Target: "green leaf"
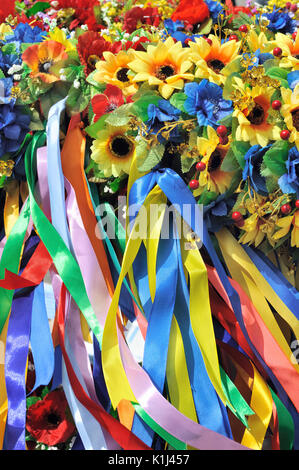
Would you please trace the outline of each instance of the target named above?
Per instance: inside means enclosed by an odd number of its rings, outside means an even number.
[[[237,29],[242,25],[244,24],[249,25],[253,24],[254,22],[248,15],[242,12],[239,12],[238,16],[237,16],[233,19],[232,26],[233,24],[233,29]]]
[[[199,204],[207,205],[209,204],[216,199],[217,199],[217,193],[208,190],[204,190],[200,197],[198,201]]]
[[[96,88],[100,94],[101,93],[105,91],[107,84],[102,82],[99,82],[94,79],[94,77],[97,72],[97,69],[90,74],[88,76],[86,79],[87,83],[88,83]]]
[[[197,160],[193,158],[188,157],[184,157],[182,154],[181,159],[181,165],[182,171],[183,173],[187,173],[191,168],[192,166]]]
[[[149,151],[142,156],[142,158],[138,157],[137,158],[137,166],[139,171],[141,172],[145,172],[149,171],[158,164],[161,160],[163,156],[165,148],[163,144],[158,144],[153,147],[151,147]]]
[[[69,112],[72,114],[76,114],[81,112],[85,110],[89,104],[90,100],[89,87],[89,85],[87,90],[85,85],[82,90],[81,85],[78,89],[73,86],[72,85],[69,91],[67,100],[66,104]]]
[[[271,147],[265,154],[263,160],[267,168],[269,168],[274,175],[278,176],[282,176],[286,171],[285,161],[287,160],[289,148],[289,142],[283,141],[278,141],[274,143]]]
[[[247,152],[250,148],[251,147],[249,142],[238,141],[234,141],[231,145],[231,148],[234,154],[234,155],[238,162],[240,167],[244,170],[245,165],[245,161],[244,157]]]
[[[187,98],[187,96],[186,94],[181,92],[177,92],[172,95],[170,99],[170,104],[181,111],[185,111],[184,106],[184,104]]]
[[[282,87],[287,88],[289,88],[289,85],[287,80],[288,70],[280,67],[271,67],[266,71],[266,75],[273,79],[280,81]]]
[[[94,139],[98,138],[97,137],[98,132],[104,129],[107,116],[108,115],[103,115],[94,123],[84,129],[87,134]]]
[[[37,402],[41,400],[41,398],[37,396],[31,396],[26,399],[26,404],[27,408],[28,408]]]
[[[158,105],[158,103],[161,99],[161,96],[157,94],[150,92],[149,92],[139,99],[133,103],[131,110],[131,112],[141,119],[144,122],[148,120],[149,119],[148,114],[148,106],[151,104]]]
[[[27,11],[26,15],[29,19],[32,16],[36,15],[36,13],[41,12],[51,7],[50,3],[46,2],[37,2]]]
[[[227,153],[225,157],[222,162],[221,167],[220,169],[225,172],[232,172],[240,168],[239,162],[238,162],[232,149],[230,148]]]
[[[212,28],[213,24],[213,20],[212,18],[208,18],[201,24],[196,34],[205,35],[209,34]]]
[[[132,105],[133,104],[124,104],[107,115],[106,119],[106,123],[113,126],[125,126],[130,121],[131,117],[130,113]]]

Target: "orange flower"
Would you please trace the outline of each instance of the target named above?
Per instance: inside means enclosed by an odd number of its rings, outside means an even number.
[[[65,46],[58,42],[51,40],[45,41],[39,44],[35,44],[27,48],[24,52],[22,57],[24,62],[29,66],[32,71],[30,75],[32,77],[38,77],[43,81],[47,83],[52,83],[56,81],[60,80],[60,77],[54,74],[51,70],[52,66],[56,64],[60,61],[66,60],[68,56],[65,50]]]

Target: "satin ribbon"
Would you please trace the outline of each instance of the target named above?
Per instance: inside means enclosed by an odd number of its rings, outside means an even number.
[[[14,180],[7,185],[6,190],[6,196],[3,215],[4,219],[5,234],[8,237],[12,228],[14,225],[19,215],[19,194],[20,194],[18,181]]]
[[[4,443],[4,449],[9,450],[25,450],[26,397],[26,382],[25,375],[29,346],[32,304],[35,291],[31,290],[28,295],[23,295],[14,299],[9,320],[7,335],[5,357],[5,374],[6,388],[8,400],[8,409]]]
[[[129,399],[134,397],[130,385],[138,392],[139,402],[145,411],[148,409],[148,414],[165,429],[172,433],[177,437],[183,434],[184,438],[179,440],[186,441],[189,445],[201,448],[210,448],[210,444],[207,439],[210,432],[213,436],[213,442],[214,448],[219,446],[225,448],[235,448],[236,444],[224,437],[217,434],[187,419],[175,410],[161,395],[157,394],[144,372],[134,361],[124,343],[121,335],[117,335],[117,328],[114,322],[120,288],[123,280],[138,252],[142,240],[134,238],[134,229],[130,235],[123,261],[122,270],[115,292],[105,325],[102,347],[104,372],[107,386],[112,402],[115,406],[123,399]],[[143,383],[143,390],[147,384],[148,391],[146,395],[144,390],[141,396],[140,383]],[[200,432],[199,429],[205,429],[204,437],[198,438]],[[170,407],[167,412],[168,418],[166,423],[163,418],[169,405]],[[113,351],[113,359],[108,356],[106,355]],[[164,409],[163,415],[156,410]],[[121,350],[118,353],[118,344]],[[176,420],[178,420],[177,424],[173,425]],[[123,362],[124,369],[122,369],[122,360]],[[150,395],[153,398],[149,401]],[[147,203],[150,204],[150,198]],[[137,401],[133,399],[130,401]]]
[[[43,283],[41,283],[35,288],[32,309],[31,327],[30,336],[30,341],[34,365],[35,367],[35,383],[30,393],[37,389],[41,385],[45,386],[49,384],[52,378],[54,370],[54,348],[50,329],[47,314],[45,302],[44,287]]]

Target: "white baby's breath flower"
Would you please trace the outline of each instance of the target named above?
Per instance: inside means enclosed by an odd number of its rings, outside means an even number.
[[[75,79],[73,83],[74,88],[79,89],[80,87],[80,81],[77,79]]]

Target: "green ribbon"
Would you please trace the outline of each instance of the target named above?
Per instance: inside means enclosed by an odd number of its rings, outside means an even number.
[[[249,429],[249,426],[246,417],[255,414],[254,412],[247,403],[235,385],[220,365],[220,372],[221,380],[224,392],[226,397],[228,401],[232,406],[228,406],[238,419],[243,423],[245,427]]]
[[[6,269],[16,274],[18,273],[26,231],[30,220],[30,205],[27,199],[22,211],[12,229],[8,237],[4,247],[0,263],[0,277],[4,279],[5,269]],[[14,292],[13,290],[7,290],[3,288],[0,288],[0,332],[2,331],[11,309]],[[45,132],[39,133],[32,138],[25,152],[25,157],[32,153],[36,153],[38,147],[44,145],[46,137]],[[28,142],[29,138],[25,140]]]
[[[176,450],[185,450],[187,449],[187,445],[170,434],[165,430],[158,425],[141,407],[138,403],[131,402],[135,410],[135,411],[146,424],[157,434]]]
[[[278,418],[279,435],[280,445],[280,450],[292,450],[294,441],[294,423],[291,415],[285,406],[271,388],[269,387],[274,402],[277,410]]]

